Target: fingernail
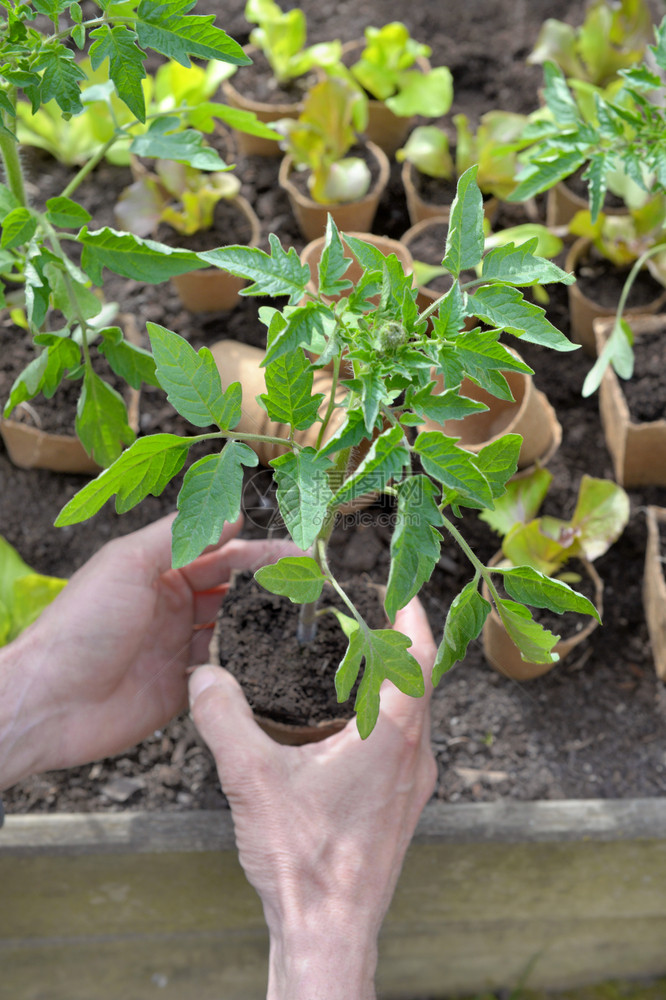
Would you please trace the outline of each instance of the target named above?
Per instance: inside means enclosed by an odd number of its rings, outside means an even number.
[[[189,680],[189,694],[190,708],[201,694],[201,693],[211,686],[216,682],[216,669],[210,666],[201,666],[194,671]]]

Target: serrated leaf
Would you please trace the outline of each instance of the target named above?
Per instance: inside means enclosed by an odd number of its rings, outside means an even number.
[[[193,124],[203,129],[203,125],[199,122],[197,115],[200,111],[204,114],[209,113],[223,121],[232,129],[263,138],[272,139],[277,142],[282,138],[281,134],[262,121],[252,112],[212,102],[206,102],[198,106],[194,115],[190,112]]]
[[[140,389],[142,384],[156,386],[160,385],[156,375],[154,358],[148,351],[124,339],[122,330],[118,327],[112,327],[101,330],[102,339],[98,349],[106,357],[113,371],[135,389]]]
[[[313,371],[303,352],[298,350],[281,356],[269,364],[265,371],[265,380],[267,392],[260,397],[271,420],[301,430],[310,427],[318,417],[318,409],[325,395],[321,393],[313,394]]]
[[[497,603],[497,610],[501,620],[510,638],[519,649],[522,659],[531,663],[538,663],[549,664],[559,661],[559,654],[551,652],[560,638],[548,631],[536,622],[527,608],[515,602],[501,599]]]
[[[303,604],[312,603],[318,600],[321,594],[325,579],[320,568],[314,559],[308,556],[284,557],[273,564],[260,567],[255,573],[255,579],[266,589],[274,594],[288,597],[292,603]]]
[[[189,165],[199,170],[214,171],[224,171],[229,169],[214,148],[205,144],[204,139],[200,132],[190,129],[183,129],[179,117],[169,116],[153,121],[145,133],[134,137],[129,148],[130,153],[149,158],[155,158],[172,160]]]
[[[252,284],[242,290],[243,295],[289,296],[289,303],[297,303],[303,296],[311,274],[308,266],[302,264],[294,247],[285,252],[275,234],[269,234],[271,250],[270,254],[260,249],[237,245],[224,247],[203,253],[199,256],[210,266],[218,267],[232,274],[252,282]]]
[[[576,350],[579,345],[574,344],[546,319],[544,310],[530,302],[526,301],[519,289],[502,284],[479,287],[468,299],[468,310],[493,327],[512,333],[526,341],[548,347],[561,352]]]
[[[482,196],[476,181],[478,166],[474,165],[464,172],[458,180],[456,196],[451,207],[445,254],[442,264],[454,277],[458,277],[462,271],[475,267],[481,261],[484,249],[483,218],[484,220]]]
[[[90,369],[86,368],[75,421],[76,433],[88,454],[102,467],[108,467],[119,457],[124,445],[133,444],[136,435],[128,423],[127,407],[121,395]]]
[[[377,437],[372,444],[365,458],[355,472],[347,480],[336,493],[334,499],[336,506],[346,504],[370,492],[384,490],[392,478],[397,478],[409,464],[410,458],[409,451],[404,442],[403,432],[400,427],[394,426]]]
[[[92,219],[90,213],[82,206],[67,197],[56,197],[48,199],[46,203],[47,217],[51,224],[60,228],[78,228]]]
[[[54,338],[54,342],[41,351],[18,376],[12,386],[9,398],[4,409],[4,416],[8,417],[20,403],[34,398],[41,391],[47,398],[51,398],[64,377],[65,372],[76,367],[80,361],[80,349],[70,338]]]
[[[104,267],[122,276],[158,285],[170,277],[209,266],[206,255],[167,246],[158,242],[141,238],[126,232],[119,232],[108,227],[93,232],[83,227],[77,238],[83,249],[81,266],[95,284],[99,286],[103,285],[102,272]]]
[[[324,447],[318,453],[323,456],[331,455],[344,449],[354,447],[367,438],[367,434],[363,415],[359,410],[348,411],[344,422],[328,440]]]
[[[590,615],[601,623],[601,619],[595,605],[585,597],[571,589],[566,583],[548,576],[529,566],[519,566],[514,568],[501,570],[505,589],[515,601],[535,607],[546,608],[556,613],[574,612]]]
[[[241,388],[238,382],[232,384],[223,392],[218,368],[209,349],[203,346],[197,353],[184,338],[150,321],[147,326],[156,369],[157,380],[167,393],[167,398],[180,414],[196,426],[203,428],[215,423],[221,430],[228,430],[236,426],[241,416]]]
[[[493,500],[490,485],[476,466],[472,455],[457,446],[455,438],[449,437],[439,431],[426,431],[419,434],[413,448],[420,456],[425,471],[435,479],[461,495],[481,503],[483,507],[493,507]]]
[[[117,494],[116,509],[120,514],[129,510],[150,494],[158,497],[172,478],[182,467],[186,459],[189,445],[187,440],[173,434],[158,434],[136,440],[113,464],[85,486],[62,508],[55,521],[55,527],[75,524],[90,518],[113,496]]]
[[[45,104],[53,98],[65,115],[75,115],[82,111],[79,82],[85,79],[85,73],[74,60],[74,54],[62,45],[49,49],[43,49],[39,54],[36,65],[44,70],[41,81],[40,103]],[[33,99],[33,113],[37,110]]]
[[[271,460],[269,464],[273,467],[277,486],[277,499],[281,515],[293,540],[300,549],[307,549],[313,543],[323,524],[327,509],[333,495],[329,485],[328,474],[331,467],[330,460],[321,456],[311,446],[295,452],[289,452]]]
[[[215,59],[237,65],[246,65],[251,61],[243,52],[241,46],[220,29],[214,26],[214,15],[187,15],[188,11],[194,6],[195,0],[171,0],[167,3],[157,3],[153,0],[142,0],[137,9],[136,29],[139,43],[142,48],[151,48],[187,67],[190,65],[189,54],[206,60]]]
[[[385,600],[385,607],[389,620],[393,623],[397,611],[406,605],[411,598],[417,594],[423,584],[429,580],[440,556],[441,534],[435,529],[443,524],[443,518],[437,506],[437,497],[439,492],[430,479],[422,475],[417,475],[397,485],[398,499],[397,518],[390,545],[391,560]]]
[[[5,216],[2,225],[2,232],[0,240],[0,246],[6,249],[10,249],[28,243],[37,230],[37,219],[27,208],[19,207],[14,209]]]
[[[388,629],[372,630],[365,628],[352,631],[347,651],[338,668],[335,681],[339,701],[346,700],[358,675],[363,658],[365,658],[365,668],[354,705],[357,715],[357,728],[362,739],[367,738],[373,730],[379,714],[381,685],[387,678],[402,692],[413,697],[421,697],[424,693],[424,685],[421,667],[407,649],[412,644],[410,639],[398,632]]]
[[[442,300],[436,313],[432,319],[434,336],[437,338],[448,339],[452,338],[463,329],[466,312],[465,307],[466,295],[462,291],[457,280]]]
[[[491,281],[497,281],[516,286],[527,286],[537,283],[543,284],[557,282],[571,285],[575,280],[575,276],[564,271],[551,261],[533,254],[539,240],[534,238],[518,246],[511,243],[490,250],[483,259],[482,278]]]
[[[432,390],[437,387],[437,383],[433,382],[414,393],[410,400],[409,405],[417,414],[435,423],[442,425],[447,421],[452,419],[456,420],[463,419],[471,414],[488,410],[488,406],[484,403],[459,395],[457,388],[438,392]]]
[[[208,455],[193,464],[186,472],[177,502],[178,514],[172,526],[172,567],[177,568],[185,566],[198,557],[205,548],[218,542],[225,523],[233,523],[239,518],[243,485],[243,466],[255,467],[259,462],[256,453],[242,442],[229,441],[219,455]]]
[[[140,122],[145,122],[145,102],[141,80],[146,76],[143,64],[146,57],[136,43],[137,36],[134,31],[121,24],[113,26],[104,24],[90,32],[90,37],[95,39],[90,48],[90,58],[93,71],[97,70],[105,59],[109,59],[109,75],[115,85],[118,95]]]
[[[269,366],[282,356],[294,352],[300,347],[312,348],[314,339],[325,334],[325,325],[331,314],[329,307],[312,301],[306,301],[302,306],[287,307],[281,315],[281,322],[279,330],[277,323],[269,328],[269,334],[267,350],[261,362],[262,367]]]
[[[433,686],[437,685],[444,674],[465,657],[469,643],[478,637],[492,606],[479,594],[477,580],[469,582],[453,601],[447,614],[442,639],[438,649],[433,667],[432,680]]]
[[[326,296],[338,296],[344,291],[352,287],[352,282],[343,278],[351,263],[351,257],[345,257],[344,248],[339,233],[332,216],[328,214],[324,244],[322,250],[318,267],[319,285],[320,294]]]
[[[520,372],[531,375],[533,370],[498,341],[499,335],[497,330],[475,330],[462,332],[451,345],[447,345],[441,350],[439,358],[446,384],[456,384],[462,372],[497,398],[512,401],[513,395],[506,379],[502,373],[509,371]]]
[[[566,152],[560,149],[543,156],[537,161],[532,162],[519,174],[519,182],[514,190],[506,199],[511,202],[525,201],[547,190],[577,171],[586,161],[586,155],[577,150]]]
[[[488,482],[494,499],[500,498],[504,494],[508,481],[516,472],[523,438],[520,434],[506,434],[484,447],[477,453],[476,464]]]

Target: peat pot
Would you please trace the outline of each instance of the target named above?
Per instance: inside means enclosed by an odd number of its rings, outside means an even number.
[[[622,388],[622,383],[610,365],[604,373],[599,390],[599,408],[607,446],[613,461],[615,477],[618,483],[626,487],[648,486],[666,486],[666,418],[662,417],[651,421],[639,422],[633,419]],[[635,344],[640,344],[641,335],[660,333],[666,337],[666,317],[661,316],[643,316],[631,321],[631,327],[635,337]],[[599,352],[601,351],[613,327],[613,320],[594,320],[594,331]],[[661,413],[666,412],[666,398],[659,409]]]
[[[240,69],[236,76],[236,84],[230,79],[224,81],[222,85],[224,100],[232,107],[254,113],[260,121],[269,124],[283,118],[298,118],[303,106],[301,101],[288,101],[277,103],[268,103],[254,99],[238,82]],[[241,131],[233,131],[238,150],[245,155],[256,155],[272,157],[280,157],[282,153],[278,139],[274,140],[249,134]],[[254,45],[246,45],[242,51],[254,61],[264,57]]]
[[[476,994],[526,985],[531,989],[564,989],[609,979],[666,974],[666,800],[627,799],[449,804],[431,800],[422,815],[379,938],[378,993],[384,1000]],[[269,943],[259,900],[238,863],[230,814],[226,811],[127,813],[9,815],[0,834],[0,956],[2,995],[13,1000],[119,1000],[183,1000],[184,996],[205,1000],[260,1000],[265,997]]]
[[[424,199],[420,192],[416,180],[418,172],[412,163],[404,161],[401,171],[401,178],[404,190],[410,222],[412,227],[425,220],[433,218],[444,219],[448,222],[451,207],[451,203],[432,202]],[[493,196],[485,196],[483,204],[485,218],[491,223],[497,211],[499,203],[497,198]],[[455,194],[455,183],[452,183],[452,201]]]
[[[599,624],[594,618],[589,617],[586,624],[573,634],[563,636],[554,648],[560,659],[556,663],[548,664],[528,662],[522,659],[518,648],[509,637],[493,605],[483,627],[482,635],[484,655],[490,664],[500,673],[507,677],[520,681],[530,680],[541,676],[560,664],[574,649],[594,631]],[[578,562],[593,582],[595,594],[592,600],[601,617],[603,613],[603,584],[592,564],[582,559]],[[496,565],[504,556],[501,551],[494,556],[489,565]],[[487,587],[484,582],[483,595],[488,602],[490,598]]]
[[[343,246],[346,254],[351,252],[345,242],[343,236],[347,235],[363,240],[378,249],[384,256],[395,255],[402,265],[405,274],[411,274],[413,269],[413,263],[411,254],[403,242],[386,237],[366,232],[345,232],[342,237]],[[318,269],[325,240],[325,236],[321,236],[306,245],[301,252],[300,257],[301,263],[308,266],[311,276],[307,286],[307,292],[315,293],[318,286]],[[349,294],[361,278],[363,271],[361,266],[352,255],[351,262],[343,278],[352,282],[352,288],[339,294],[343,296]],[[379,294],[373,301],[379,302]],[[329,297],[327,301],[332,301],[335,297]]]
[[[571,338],[574,342],[582,345],[584,351],[588,356],[595,357],[597,352],[593,323],[595,319],[601,319],[615,316],[616,304],[611,308],[603,306],[587,296],[581,289],[578,280],[567,287],[569,307]],[[572,244],[566,256],[565,269],[570,272],[576,273],[580,264],[584,261],[592,247],[592,241],[582,236]],[[623,315],[629,321],[640,314],[654,314],[666,304],[666,290],[662,290],[651,302],[636,308],[625,309]]]
[[[653,658],[657,675],[662,680],[666,680],[666,580],[664,574],[664,557],[666,550],[666,507],[648,506],[646,511],[647,529],[647,540],[643,587],[643,600]]]
[[[575,193],[565,181],[561,181],[548,190],[546,205],[546,223],[548,227],[567,227],[578,211],[589,211],[589,203],[588,198]],[[603,211],[605,215],[627,215],[629,210],[625,207],[613,207],[604,205]]]
[[[389,180],[390,170],[389,162],[384,152],[372,142],[367,142],[365,146],[370,156],[377,166],[378,174],[368,193],[362,198],[352,202],[331,204],[323,204],[316,202],[303,193],[291,178],[294,171],[292,155],[286,155],[281,162],[278,179],[280,185],[287,193],[293,212],[305,240],[312,241],[325,234],[328,213],[332,215],[338,229],[342,231],[370,232],[381,196]]]
[[[173,276],[171,280],[177,290],[183,306],[193,313],[228,311],[234,308],[238,302],[241,290],[247,282],[245,280],[215,267],[196,270]],[[247,246],[255,247],[259,244],[261,237],[260,222],[250,203],[242,196],[238,195],[233,199],[233,203],[250,225],[251,236]]]

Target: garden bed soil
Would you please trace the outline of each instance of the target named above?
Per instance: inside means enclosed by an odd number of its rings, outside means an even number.
[[[580,262],[576,272],[577,285],[582,293],[593,302],[606,309],[615,309],[631,268],[619,268],[603,257],[593,248],[589,256]],[[626,308],[635,310],[644,307],[648,307],[664,294],[664,288],[646,269],[640,272],[633,283],[626,302]]]
[[[288,81],[278,82],[267,59],[257,48],[252,56],[253,61],[251,66],[239,67],[231,79],[232,86],[247,98],[260,103],[273,104],[297,104],[303,101],[309,90],[317,81],[316,74],[308,74],[294,78]]]
[[[433,742],[440,774],[434,796],[447,802],[539,799],[640,798],[666,793],[666,694],[654,671],[640,595],[646,537],[644,509],[647,504],[666,505],[665,488],[630,490],[631,518],[622,537],[595,565],[604,582],[605,625],[584,642],[571,661],[524,685],[505,679],[485,663],[479,642],[473,643],[464,661],[445,676],[432,699]],[[541,68],[523,64],[544,18],[551,16],[581,23],[581,5],[547,0],[509,4],[485,0],[404,6],[396,0],[343,0],[332,10],[304,0],[311,42],[337,36],[347,41],[361,36],[365,25],[403,19],[414,36],[433,45],[432,63],[450,65],[454,78],[454,112],[465,112],[473,123],[490,106],[525,112],[534,109]],[[8,812],[215,808],[225,805],[212,761],[186,714],[123,755],[62,773],[41,775],[20,783],[4,795]],[[84,477],[15,469],[0,449],[0,531],[38,571],[67,577],[107,540],[129,532],[174,509],[179,483],[170,484],[159,498],[151,497],[120,518],[110,504],[88,523],[57,530],[52,525],[58,511],[86,481]],[[555,477],[543,513],[571,516],[582,474],[612,478],[612,462],[605,447],[596,398],[582,399],[581,388],[590,363],[580,352],[560,354],[520,342],[521,355],[535,371],[535,384],[545,391],[563,426],[563,444],[548,466]],[[185,334],[196,349],[226,336],[261,346],[266,334],[257,317],[258,300],[246,297],[229,315],[197,317],[184,310],[169,285],[156,287],[105,274],[105,295],[134,316],[141,331],[148,319]],[[386,502],[346,518],[333,534],[329,560],[339,578],[361,573],[386,582],[394,511]],[[237,157],[243,190],[262,220],[264,236],[272,231],[300,251],[303,245],[277,181],[278,161]],[[421,597],[437,637],[452,599],[474,574],[457,546],[444,539],[440,561]],[[247,474],[245,535],[258,537],[282,532],[274,514],[269,472],[255,469]],[[127,171],[116,184],[114,169],[103,164],[81,195],[98,225],[113,224],[110,192],[128,185]],[[390,184],[380,206],[373,231],[397,238],[409,227],[398,165],[394,165]],[[499,540],[473,511],[465,511],[458,525],[483,560],[492,558]],[[206,10],[243,43],[249,33],[240,0],[223,5],[211,0]],[[556,326],[568,333],[567,288],[551,287],[548,316]],[[62,172],[42,168],[34,182],[41,200],[62,189]],[[162,415],[142,418],[142,430],[172,429],[173,411],[161,400]],[[9,388],[6,377],[0,391],[4,401]]]
[[[175,248],[182,248],[197,253],[206,251],[230,244],[247,245],[252,237],[251,226],[246,215],[234,200],[221,199],[216,205],[211,226],[188,235],[181,234],[169,225],[161,224],[158,228],[156,240]]]
[[[666,419],[666,324],[664,331],[641,334],[635,338],[633,347],[634,353],[634,373],[630,380],[621,380],[620,385],[629,409],[633,422],[648,422]]]

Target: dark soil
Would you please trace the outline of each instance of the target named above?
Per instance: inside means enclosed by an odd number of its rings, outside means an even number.
[[[440,206],[444,209],[449,209],[456,195],[456,181],[429,176],[414,168],[412,174],[416,190],[422,200],[432,205]]]
[[[315,74],[309,74],[278,83],[266,58],[261,50],[255,50],[252,55],[253,62],[251,66],[239,67],[231,81],[234,88],[251,100],[267,104],[299,104],[303,100],[311,86],[317,82]]]
[[[208,229],[200,230],[190,235],[182,235],[168,225],[161,224],[156,235],[157,240],[173,247],[179,247],[198,253],[229,244],[247,245],[250,241],[252,236],[249,220],[238,204],[231,200],[222,199],[215,207],[212,224]]]
[[[507,680],[486,665],[479,642],[472,645],[465,660],[443,679],[432,701],[433,741],[440,772],[435,797],[448,801],[659,796],[666,791],[666,694],[654,671],[641,599],[646,532],[643,510],[647,504],[666,505],[666,488],[631,490],[631,518],[622,538],[596,565],[604,581],[605,624],[586,640],[572,660],[525,685]],[[485,0],[405,4],[396,0],[342,0],[332,8],[304,0],[310,43],[332,37],[358,39],[366,25],[405,20],[413,35],[433,46],[432,65],[449,64],[454,76],[454,113],[464,112],[474,124],[481,113],[494,107],[528,113],[536,106],[542,71],[523,62],[546,16],[580,23],[583,12],[579,2],[556,0],[510,3]],[[224,804],[212,762],[186,715],[123,755],[61,774],[40,775],[20,784],[4,795],[9,812],[163,808],[211,808]],[[0,531],[39,572],[68,576],[107,540],[148,523],[175,506],[179,482],[120,518],[109,505],[89,522],[59,531],[51,527],[56,514],[86,480],[82,477],[15,469],[0,449]],[[604,443],[596,398],[582,399],[581,388],[590,363],[580,352],[560,354],[521,342],[521,355],[535,369],[535,383],[546,392],[563,426],[563,443],[549,465],[554,477],[545,512],[570,517],[582,474],[612,478],[612,463]],[[148,319],[186,335],[195,348],[229,336],[261,346],[266,334],[257,317],[258,300],[246,297],[231,313],[202,317],[185,312],[170,285],[154,287],[106,274],[104,296],[135,317],[140,332]],[[394,512],[388,503],[349,517],[333,534],[330,557],[333,571],[342,578],[361,573],[386,582]],[[263,221],[263,241],[271,231],[300,252],[303,246],[285,196],[277,184],[278,160],[236,157],[244,192]],[[445,538],[440,563],[421,595],[437,637],[452,599],[473,575],[461,551]],[[112,199],[130,180],[128,173],[102,165],[80,196],[94,216],[91,228],[113,224]],[[248,476],[249,507],[244,534],[280,533],[271,510],[270,473],[254,470]],[[390,184],[376,216],[374,231],[397,238],[409,227],[398,164],[393,164]],[[249,35],[241,0],[210,0],[205,11],[218,14],[218,22],[244,43]],[[469,510],[458,525],[482,559],[489,559],[498,548],[498,538]],[[33,178],[33,195],[41,201],[60,191],[70,174],[43,159]],[[568,334],[567,288],[549,288],[548,317]],[[142,430],[172,429],[177,420],[167,404],[160,400],[161,413],[143,413]],[[0,397],[5,401],[12,375],[0,383]]]
[[[666,340],[663,332],[642,334],[634,339],[634,373],[631,379],[620,383],[632,418],[636,422],[648,422],[666,419]]]
[[[285,599],[269,593],[258,585],[251,574],[239,574],[225,601],[217,620],[213,645],[220,663],[238,679],[252,708],[260,715],[289,725],[311,725],[329,719],[350,717],[350,704],[337,702],[332,677],[346,650],[347,642],[333,613],[325,613],[318,618],[316,639],[306,646],[299,644],[297,633],[300,608]],[[357,580],[341,584],[372,629],[386,627],[386,617],[378,590]],[[334,607],[348,615],[349,611],[332,589],[322,594],[321,607]]]
[[[604,308],[615,309],[631,268],[618,268],[592,248],[589,256],[582,260],[575,272],[578,286],[586,297]],[[664,287],[651,276],[647,270],[642,270],[633,283],[627,299],[627,309],[635,309],[652,306],[664,293]]]

